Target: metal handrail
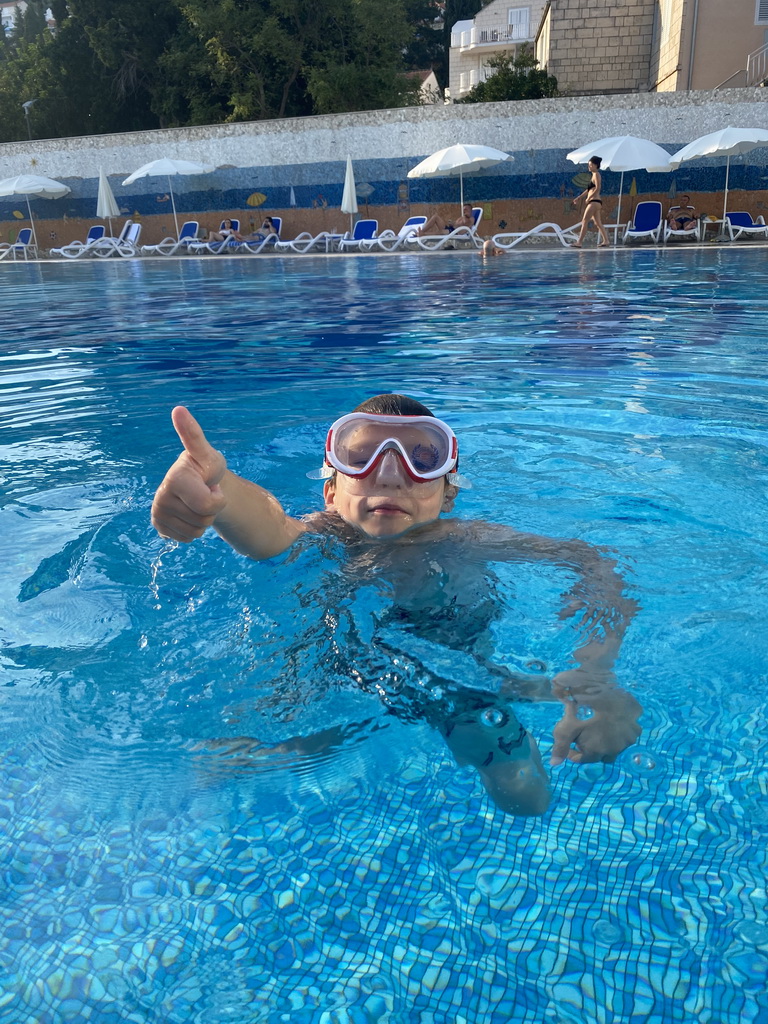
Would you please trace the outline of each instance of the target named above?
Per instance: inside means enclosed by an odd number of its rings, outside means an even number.
[[[760,85],[768,79],[768,42],[759,49],[748,55],[746,69],[747,87],[751,86]]]

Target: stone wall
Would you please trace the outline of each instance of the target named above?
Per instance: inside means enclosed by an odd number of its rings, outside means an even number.
[[[40,244],[60,244],[83,236],[95,218],[99,166],[105,169],[123,215],[142,221],[142,241],[153,242],[174,232],[168,179],[145,178],[126,188],[121,181],[142,164],[165,155],[216,165],[215,173],[171,181],[180,220],[197,219],[207,227],[216,227],[223,216],[239,216],[246,230],[269,213],[284,217],[283,237],[291,237],[300,230],[345,229],[350,219],[340,212],[346,156],[352,155],[357,185],[371,185],[369,201],[359,200],[360,215],[378,218],[380,228],[397,228],[408,215],[436,211],[454,216],[460,197],[456,178],[408,179],[407,172],[426,155],[456,142],[490,145],[512,154],[515,162],[501,164],[464,179],[465,198],[484,207],[483,235],[551,220],[567,225],[576,221],[569,200],[583,188],[580,177],[586,170],[565,160],[568,151],[591,141],[624,133],[649,138],[673,152],[697,137],[730,124],[768,128],[768,89],[737,89],[718,92],[648,93],[414,108],[104,136],[0,144],[0,177],[36,172],[65,182],[73,191],[61,201],[32,200]],[[672,174],[625,174],[623,212],[640,197],[666,200],[678,191],[691,192],[698,209],[714,213],[721,207],[725,160],[689,162]],[[732,208],[767,213],[768,150],[762,149],[731,160]],[[10,241],[27,221],[25,199],[0,199],[0,241]],[[609,171],[603,175],[607,222],[612,221],[620,176]]]
[[[570,92],[581,94],[623,92],[647,90],[653,45],[654,13],[657,0],[593,0],[586,6],[583,0],[553,0],[550,10],[550,40],[547,70]]]

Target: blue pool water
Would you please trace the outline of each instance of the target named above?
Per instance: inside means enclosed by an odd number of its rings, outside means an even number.
[[[465,255],[13,265],[2,267],[2,416],[0,783],[0,1024],[262,1024],[678,1024],[760,1024],[768,1018],[768,718],[765,626],[768,409],[763,250],[711,249],[692,252],[527,253],[487,262]],[[339,551],[317,543],[259,565],[234,553],[213,534],[186,548],[161,540],[149,525],[150,497],[179,448],[168,414],[175,403],[190,407],[235,470],[272,489],[293,515],[318,507],[321,488],[304,474],[317,466],[328,422],[369,395],[392,389],[419,397],[454,425],[473,490],[461,494],[457,512],[555,536],[582,538],[616,550],[640,610],[628,633],[615,671],[644,706],[642,736],[615,764],[554,768],[552,808],[541,818],[507,818],[490,803],[473,769],[457,767],[438,734],[423,722],[387,717],[376,697],[353,687],[347,666],[370,664],[366,633],[389,597],[375,578],[351,580]],[[494,568],[501,611],[494,633],[497,658],[564,667],[569,643],[548,576],[500,564]],[[397,672],[414,673],[425,659],[472,685],[470,658],[437,644],[398,652]],[[547,703],[520,709],[547,760],[559,706]],[[343,725],[344,740],[328,746],[295,743]]]

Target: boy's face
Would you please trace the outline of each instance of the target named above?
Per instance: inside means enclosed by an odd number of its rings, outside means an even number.
[[[380,539],[392,538],[416,527],[436,520],[442,511],[450,511],[453,506],[454,489],[446,486],[445,477],[427,481],[414,481],[406,471],[400,455],[391,449],[383,454],[370,474],[363,478],[351,477],[338,473],[325,484],[324,493],[327,510],[336,512],[346,521],[356,526],[369,537]]]

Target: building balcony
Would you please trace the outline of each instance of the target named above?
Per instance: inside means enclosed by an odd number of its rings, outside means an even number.
[[[529,21],[524,23],[511,25],[502,23],[495,27],[473,28],[468,31],[451,34],[451,48],[459,49],[461,53],[479,49],[502,49],[515,44],[533,41]]]
[[[485,81],[491,72],[490,69],[484,68],[464,72],[459,75],[459,96],[464,95],[481,82]]]

